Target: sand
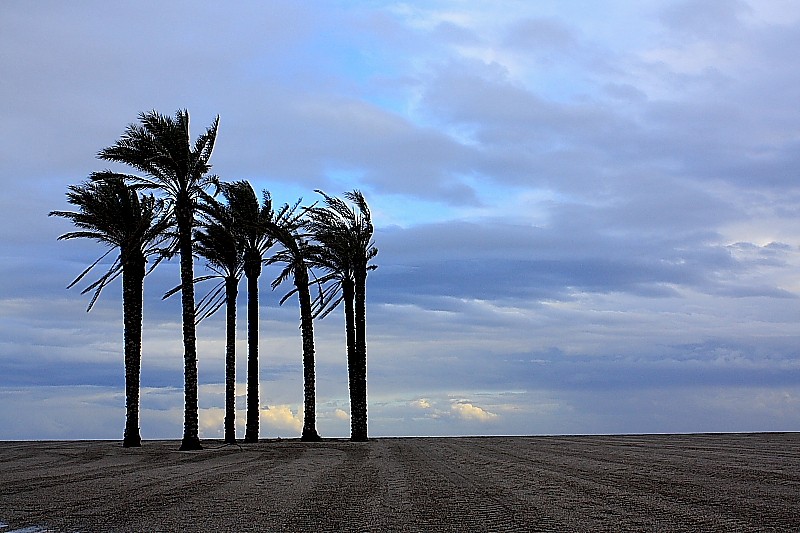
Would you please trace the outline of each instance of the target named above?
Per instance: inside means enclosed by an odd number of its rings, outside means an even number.
[[[217,441],[204,441],[205,451],[178,452],[178,441],[146,441],[141,449],[123,449],[119,443],[106,441],[0,442],[0,532],[26,528],[59,532],[128,531],[689,531],[800,531],[800,433],[620,436],[428,438],[380,438],[363,444],[334,439],[312,444],[289,440],[226,447]]]

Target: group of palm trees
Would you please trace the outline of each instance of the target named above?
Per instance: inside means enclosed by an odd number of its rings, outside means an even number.
[[[174,117],[153,111],[139,114],[139,123],[129,124],[115,144],[98,152],[99,159],[127,165],[139,173],[131,174],[106,171],[92,173],[88,180],[68,188],[67,199],[78,211],[54,211],[49,214],[68,218],[78,230],[64,234],[58,239],[91,238],[108,246],[108,250],[77,277],[68,287],[74,286],[115,250],[118,254],[107,271],[82,291],[94,293],[87,310],[91,310],[103,288],[121,275],[123,288],[124,348],[126,388],[126,421],[122,446],[140,446],[139,413],[143,293],[144,277],[163,260],[180,256],[180,284],[163,296],[181,292],[184,357],[184,430],[180,450],[203,449],[199,437],[196,325],[225,305],[226,315],[225,396],[224,442],[235,443],[235,339],[238,284],[243,274],[247,279],[247,395],[245,443],[258,441],[260,416],[258,360],[259,278],[264,264],[281,264],[284,268],[271,285],[273,289],[291,279],[293,287],[281,300],[281,304],[296,294],[300,308],[304,386],[304,421],[301,440],[320,440],[316,428],[313,318],[323,318],[341,303],[344,307],[351,416],[351,440],[367,440],[366,356],[365,311],[367,273],[376,267],[369,262],[376,256],[370,210],[362,194],[356,190],[344,194],[345,200],[317,191],[323,200],[310,206],[300,207],[300,201],[274,208],[270,192],[264,191],[260,200],[248,181],[223,182],[208,172],[219,125],[219,116],[193,143],[190,136],[188,110],[179,110]],[[196,302],[195,283],[216,279],[217,284]],[[204,257],[210,274],[195,277],[194,256]],[[277,252],[267,255],[275,245]]]

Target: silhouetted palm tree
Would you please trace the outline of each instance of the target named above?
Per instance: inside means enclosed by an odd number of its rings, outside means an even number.
[[[198,323],[212,315],[224,304],[226,308],[225,392],[224,442],[230,444],[236,443],[235,428],[235,354],[236,332],[236,305],[238,293],[238,285],[243,271],[243,255],[234,231],[234,219],[230,208],[213,197],[204,193],[198,206],[198,227],[194,234],[194,245],[196,253],[207,260],[207,268],[215,274],[196,277],[194,283],[211,279],[221,280],[197,302],[196,314]],[[180,285],[167,293],[165,299],[181,289]]]
[[[278,277],[271,283],[273,290],[291,276],[295,287],[280,300],[281,305],[297,292],[300,310],[303,360],[304,390],[304,420],[301,441],[319,441],[320,437],[316,429],[315,400],[315,357],[312,304],[309,286],[309,266],[308,261],[310,256],[309,241],[300,233],[303,223],[300,216],[294,214],[300,201],[293,206],[284,205],[279,214],[277,221],[269,224],[271,234],[284,248],[269,259],[268,264],[283,263],[285,267]]]
[[[184,396],[185,400],[184,419],[184,432],[180,450],[203,449],[199,439],[196,322],[193,277],[192,234],[197,199],[213,178],[207,174],[211,167],[209,161],[214,147],[219,121],[218,115],[202,136],[201,134],[192,145],[189,128],[189,112],[181,109],[173,118],[154,111],[139,114],[139,124],[130,124],[114,145],[99,151],[99,158],[129,165],[145,175],[125,175],[126,180],[143,187],[161,190],[170,201],[177,229],[178,249],[180,256],[180,270],[182,301],[182,322],[184,353]]]
[[[245,442],[257,442],[259,437],[260,410],[259,401],[259,366],[258,362],[259,352],[258,348],[259,338],[259,303],[258,282],[262,269],[264,255],[275,242],[269,231],[268,224],[274,220],[274,215],[271,197],[268,191],[263,191],[263,201],[260,205],[255,192],[247,181],[236,181],[229,183],[220,183],[220,189],[226,200],[234,222],[233,229],[243,254],[244,272],[247,279],[248,302],[247,307],[248,331],[247,402]]]
[[[312,207],[307,210],[307,228],[318,244],[312,248],[312,265],[323,269],[328,274],[320,279],[328,283],[317,300],[317,315],[323,318],[343,301],[346,327],[348,371],[351,411],[351,440],[358,441],[367,440],[366,333],[366,274],[377,267],[368,263],[379,253],[372,240],[374,230],[368,206],[361,192],[357,190],[345,193],[345,197],[356,205],[353,209],[345,201],[318,191],[324,197],[325,207]]]
[[[91,181],[69,187],[67,195],[68,202],[79,208],[78,212],[54,211],[49,214],[69,219],[80,230],[61,235],[58,239],[88,238],[96,240],[111,248],[81,273],[68,287],[74,286],[115,249],[120,252],[107,271],[97,280],[83,290],[82,294],[95,290],[87,310],[91,310],[103,288],[122,274],[123,289],[124,355],[126,390],[126,421],[123,440],[124,447],[137,447],[141,445],[139,425],[139,403],[142,335],[143,281],[147,272],[146,265],[148,256],[157,255],[151,269],[164,257],[159,247],[169,237],[166,233],[169,223],[166,217],[163,201],[151,195],[140,196],[136,189],[125,184],[121,178],[109,174],[105,180]]]

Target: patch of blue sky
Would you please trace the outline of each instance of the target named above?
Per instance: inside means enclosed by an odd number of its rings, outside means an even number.
[[[414,198],[403,195],[390,194],[392,195],[376,195],[372,197],[367,197],[377,227],[397,226],[406,228],[422,224],[442,222],[460,218],[463,209],[442,203]]]
[[[380,59],[375,52],[377,47],[364,36],[349,35],[329,22],[315,25],[313,33],[308,34],[304,39],[287,44],[290,49],[278,54],[268,49],[252,55],[246,60],[242,62],[241,73],[247,78],[305,91],[332,91],[344,94],[365,94],[369,92],[364,88],[377,70]]]
[[[415,200],[402,196],[402,201],[394,202],[389,202],[388,206],[384,205],[387,195],[375,194],[362,180],[363,172],[352,170],[330,170],[320,177],[320,184],[318,188],[327,194],[341,197],[344,192],[359,189],[364,193],[373,213],[382,212],[381,217],[375,216],[375,220],[378,225],[397,225],[406,226],[426,220],[422,213],[432,211],[428,209],[418,211],[414,209],[403,209],[410,204],[416,205]],[[269,191],[276,207],[287,203],[292,204],[302,197],[301,206],[308,206],[322,199],[321,195],[317,194],[314,187],[309,187],[305,184],[298,184],[287,181],[274,181],[261,178],[250,179],[253,188],[260,192],[263,188]],[[378,206],[384,206],[383,210]],[[395,221],[395,218],[403,222]]]
[[[397,226],[406,228],[422,224],[440,223],[455,220],[468,220],[485,218],[506,217],[511,213],[527,222],[544,226],[549,220],[549,205],[572,201],[567,195],[548,189],[533,189],[528,187],[500,184],[487,176],[460,174],[457,179],[470,187],[477,193],[479,205],[458,205],[399,194],[383,194],[372,189],[363,179],[363,173],[357,170],[340,170],[326,171],[326,181],[331,184],[326,193],[338,196],[344,192],[359,189],[365,194],[373,214],[373,219],[378,227]],[[267,184],[273,193],[273,198],[277,200],[279,194],[292,198],[304,196],[304,206],[321,198],[313,192],[288,183]]]
[[[338,196],[347,191],[358,189],[364,193],[372,213],[374,223],[379,227],[395,226],[408,227],[424,223],[440,222],[456,218],[459,212],[458,208],[434,201],[429,201],[398,194],[378,194],[363,182],[363,172],[356,170],[346,170],[340,169],[327,171],[325,176],[331,185],[330,190],[324,190],[328,194]],[[311,193],[307,198],[312,201],[319,200],[319,196]]]
[[[287,203],[292,205],[300,199],[302,199],[301,205],[309,205],[319,198],[312,188],[287,181],[273,181],[260,178],[254,178],[248,180],[261,199],[261,192],[265,190],[269,191],[273,202],[273,206],[277,207]]]
[[[373,191],[362,181],[362,172],[339,170],[328,172],[325,176],[337,186],[326,193],[337,195],[355,188],[363,191],[370,205],[376,225],[380,227],[392,226],[409,227],[421,224],[439,223],[454,220],[463,220],[506,215],[510,206],[525,206],[526,212],[529,206],[549,203],[557,200],[555,192],[499,184],[486,177],[467,175],[456,176],[461,181],[476,190],[480,205],[457,205],[398,194],[381,194]],[[538,224],[546,221],[544,208],[534,217]],[[532,214],[526,214],[526,218],[530,218]]]
[[[407,93],[401,88],[405,67],[402,57],[389,55],[383,50],[384,46],[376,39],[363,35],[357,38],[339,35],[337,31],[319,35],[309,43],[309,53],[319,61],[318,66],[328,73],[326,77],[333,79],[341,92],[348,96],[358,98],[390,112],[405,115],[407,108]]]
[[[325,176],[330,183],[335,187],[341,188],[342,191],[349,190],[356,188],[361,190],[366,193],[369,189],[365,188],[363,178],[364,173],[359,170],[333,169],[329,169],[325,174]]]

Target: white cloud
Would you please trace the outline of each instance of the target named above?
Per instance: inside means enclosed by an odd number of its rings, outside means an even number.
[[[224,408],[210,408],[202,409],[199,409],[199,433],[201,438],[220,438],[224,436],[224,424],[225,412]]]
[[[429,400],[424,398],[420,398],[422,399],[415,400],[411,402],[411,405],[416,408],[425,410],[426,409],[431,409],[431,404]]]
[[[282,432],[299,433],[302,429],[303,420],[299,413],[296,414],[288,405],[275,405],[262,408],[261,413],[261,421],[264,433],[278,433]]]
[[[498,415],[481,408],[470,403],[457,401],[451,405],[451,412],[457,417],[463,420],[485,422],[491,421],[498,417]]]

